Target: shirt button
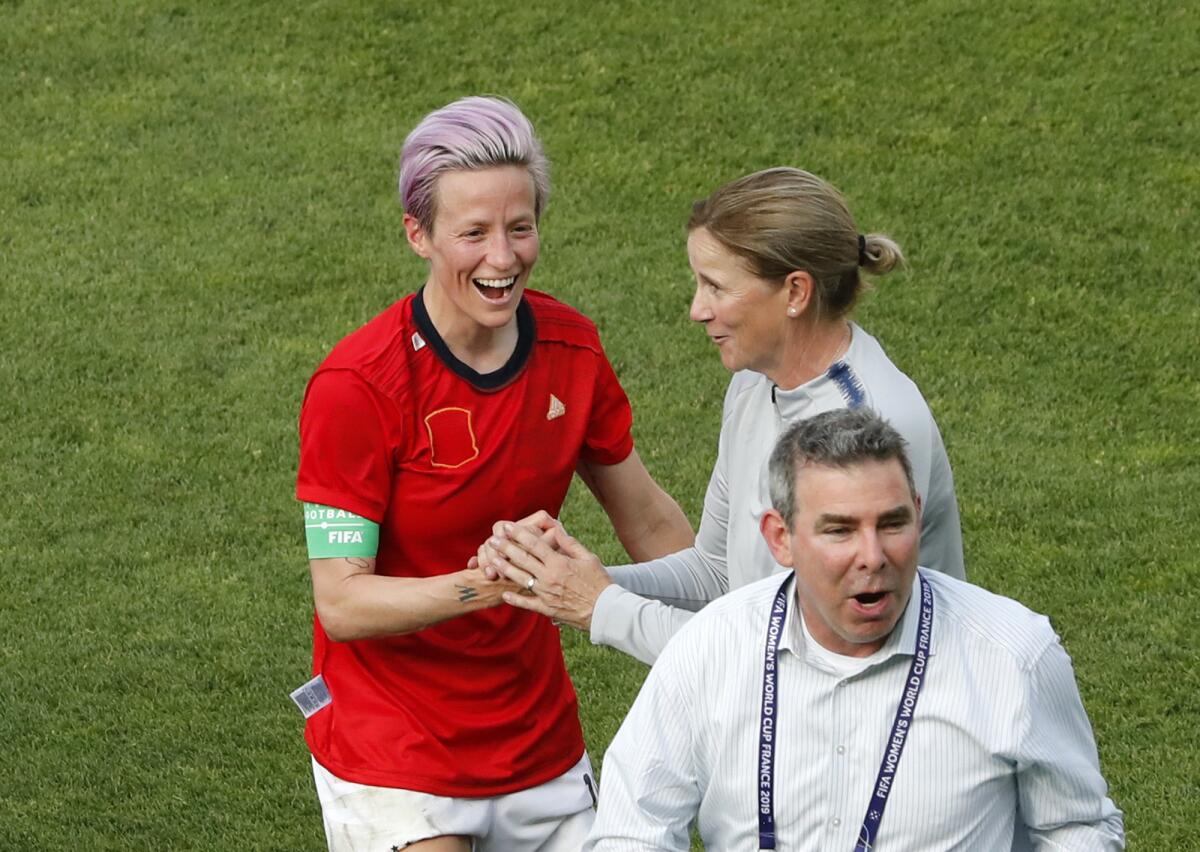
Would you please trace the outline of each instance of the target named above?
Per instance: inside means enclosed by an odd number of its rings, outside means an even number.
[[[832,819],[832,825],[835,827],[839,827],[841,823],[841,819],[836,817]]]
[[[844,754],[845,752],[845,747],[841,745],[839,745],[836,749],[836,753],[840,755]]]

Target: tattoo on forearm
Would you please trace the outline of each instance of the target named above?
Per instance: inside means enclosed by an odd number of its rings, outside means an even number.
[[[361,570],[369,570],[371,566],[369,561],[367,559],[359,558],[351,558],[346,561],[352,566]]]
[[[470,601],[478,596],[478,592],[474,587],[459,585],[455,584],[455,588],[458,595],[458,599],[462,604]]]

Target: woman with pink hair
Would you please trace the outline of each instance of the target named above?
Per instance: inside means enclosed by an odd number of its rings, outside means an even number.
[[[496,519],[559,510],[576,471],[595,494],[630,554],[641,561],[691,545],[692,529],[677,505],[653,482],[632,446],[630,407],[588,318],[527,285],[539,253],[539,223],[549,192],[548,162],[527,118],[507,100],[472,96],[426,115],[403,144],[399,180],[407,242],[430,267],[425,284],[336,345],[309,382],[300,419],[300,461],[296,495],[303,502],[315,604],[313,680],[298,690],[330,850],[578,850],[592,820],[595,789],[557,631],[547,617],[502,604],[502,593],[533,594],[533,585],[488,578],[470,560]]]

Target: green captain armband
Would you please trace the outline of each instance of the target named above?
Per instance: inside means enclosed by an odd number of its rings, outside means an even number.
[[[307,502],[303,504],[308,555],[310,559],[361,557],[375,557],[378,550],[379,526],[366,518],[345,510]]]

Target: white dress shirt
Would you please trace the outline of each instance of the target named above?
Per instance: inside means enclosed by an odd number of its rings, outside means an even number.
[[[1081,703],[1070,661],[1047,620],[1014,601],[922,568],[933,592],[934,614],[929,665],[877,837],[875,850],[960,850],[1009,852],[1018,803],[1035,849],[1104,850],[1124,848],[1122,814],[1108,797],[1090,725]],[[744,587],[709,606],[680,631],[656,663],[603,762],[598,816],[585,852],[689,849],[689,824],[695,820],[709,852],[758,849],[758,752],[766,626],[783,574]],[[832,656],[806,636],[792,592],[778,657],[774,789],[778,850],[853,850],[872,793],[914,649],[921,606],[910,605],[881,650],[864,663]],[[920,600],[919,580],[914,578],[912,601]]]
[[[717,460],[708,487],[695,546],[658,560],[609,569],[616,584],[605,589],[595,604],[590,633],[592,643],[612,646],[651,664],[671,637],[700,608],[728,591],[783,570],[773,559],[759,531],[762,514],[770,506],[766,463],[781,432],[791,423],[839,408],[867,407],[883,416],[905,439],[917,490],[922,498],[921,564],[959,578],[965,576],[959,515],[951,470],[940,432],[917,386],[889,360],[877,340],[854,324],[847,353],[825,373],[793,390],[781,390],[762,374],[745,370],[733,375],[725,397]]]

